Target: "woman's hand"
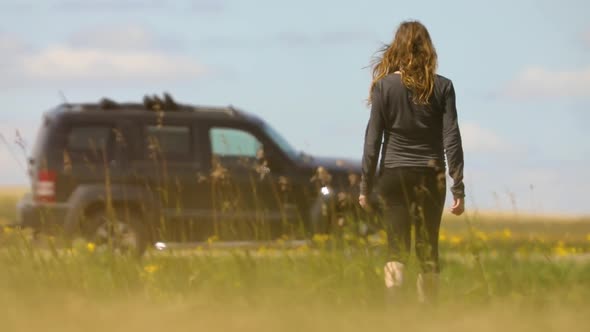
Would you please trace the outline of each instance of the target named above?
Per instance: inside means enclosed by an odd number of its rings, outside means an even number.
[[[463,198],[454,198],[454,203],[452,207],[451,208],[451,213],[455,215],[459,216],[464,213],[465,207],[465,203]]]
[[[364,209],[367,210],[369,207],[366,196],[364,195],[360,195],[359,198],[359,202],[360,206]]]

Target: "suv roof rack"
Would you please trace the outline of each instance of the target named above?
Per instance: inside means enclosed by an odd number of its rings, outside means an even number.
[[[170,94],[165,92],[163,95],[164,98],[162,99],[155,94],[150,97],[149,95],[145,95],[143,99],[143,103],[146,109],[158,111],[161,110],[175,111],[180,110],[181,107],[177,104]]]
[[[110,99],[106,98],[102,98],[99,102],[99,107],[102,109],[113,109],[120,108],[120,105],[116,102]]]
[[[174,112],[178,111],[185,112],[218,112],[227,114],[229,116],[236,116],[240,112],[231,104],[225,107],[213,106],[196,106],[177,103],[169,93],[164,92],[162,97],[155,94],[150,95],[146,94],[140,103],[120,103],[109,98],[105,97],[101,98],[98,103],[94,104],[90,103],[76,104],[71,104],[65,105],[67,108],[81,111],[84,110],[104,110],[108,111],[113,110],[130,110],[164,112]]]

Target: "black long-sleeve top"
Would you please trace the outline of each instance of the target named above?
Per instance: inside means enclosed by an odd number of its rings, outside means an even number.
[[[454,87],[451,80],[439,75],[435,79],[434,90],[428,105],[419,105],[413,102],[411,91],[405,87],[399,74],[395,73],[387,76],[377,82],[372,92],[372,102],[370,118],[366,127],[362,169],[361,194],[368,195],[372,190],[380,149],[381,156],[380,168],[411,167],[445,167],[445,152],[450,176],[454,182],[451,188],[452,195],[457,198],[464,197],[463,171],[464,165],[462,144],[457,115]]]

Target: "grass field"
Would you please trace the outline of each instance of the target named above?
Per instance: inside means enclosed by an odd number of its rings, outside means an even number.
[[[15,187],[0,187],[0,225],[7,224],[14,221],[16,217],[16,212],[15,207],[18,200],[27,192],[27,188],[23,187]]]
[[[381,330],[412,331],[586,331],[590,323],[590,261],[586,258],[590,250],[590,221],[583,218],[548,218],[517,215],[471,214],[462,218],[446,217],[441,237],[442,263],[440,300],[438,306],[423,306],[417,303],[415,295],[416,265],[411,264],[399,305],[389,305],[384,301],[383,264],[387,259],[384,243],[378,237],[374,242],[348,236],[336,246],[333,239],[320,237],[305,245],[287,246],[283,240],[251,248],[213,249],[206,244],[193,249],[152,251],[140,260],[99,251],[90,243],[78,242],[73,249],[59,249],[52,245],[52,239],[42,248],[30,241],[26,233],[5,228],[0,241],[0,320],[3,331],[165,331],[188,330],[239,331],[366,331]],[[14,217],[14,204],[21,192],[6,190],[0,193],[0,215],[8,224]]]

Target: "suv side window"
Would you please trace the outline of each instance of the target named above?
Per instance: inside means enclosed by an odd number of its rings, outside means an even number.
[[[112,153],[111,145],[113,134],[113,127],[105,125],[96,126],[94,125],[83,125],[70,128],[66,136],[65,149],[73,161],[102,162],[103,160],[103,155],[109,158]]]
[[[189,126],[164,125],[160,126],[152,125],[144,127],[145,145],[146,150],[145,154],[148,159],[182,160],[186,160],[190,159],[192,155],[191,150],[191,131]]]
[[[214,127],[210,129],[209,135],[210,137],[212,154],[222,159],[235,157],[250,158],[256,158],[259,154],[262,148],[262,143],[254,136],[246,131],[238,129]]]

